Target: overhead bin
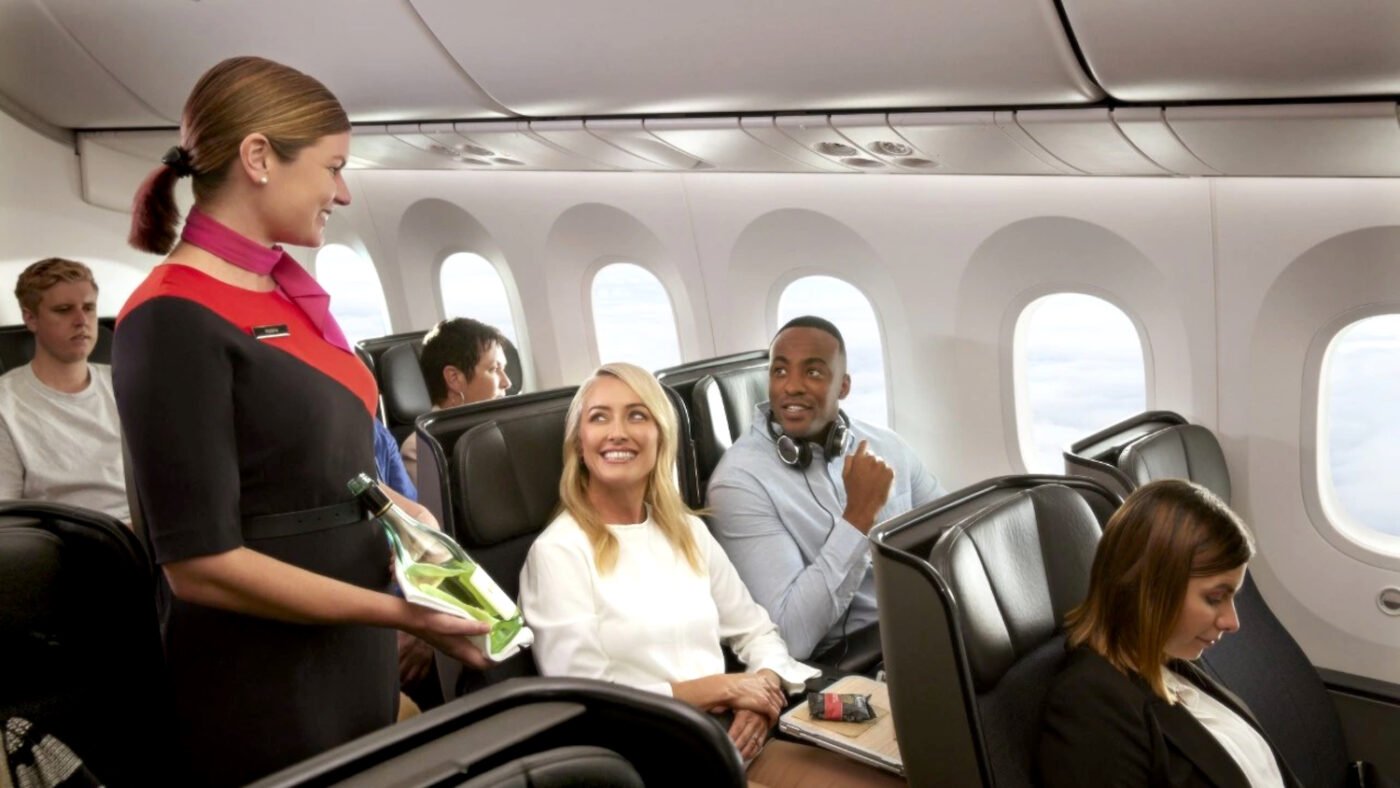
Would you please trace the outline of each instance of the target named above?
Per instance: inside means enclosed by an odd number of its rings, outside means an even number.
[[[355,122],[385,122],[407,118],[489,118],[509,115],[472,81],[439,45],[407,4],[360,2],[349,6],[338,0],[243,0],[237,3],[185,2],[92,3],[88,0],[24,0],[43,3],[71,37],[126,89],[162,119],[161,125],[177,120],[195,79],[216,62],[230,56],[254,53],[293,66],[321,80],[337,95]],[[103,125],[152,125],[147,114],[133,113]],[[101,81],[80,79],[47,84],[51,91],[67,93],[71,84],[101,85]],[[87,117],[80,94],[61,98],[77,117]]]
[[[1107,108],[1084,108],[1082,109],[1017,111],[1015,115],[1017,124],[1042,147],[1058,159],[1087,174],[1096,175],[1166,175],[1171,173],[1145,155],[1115,124]]]
[[[1394,102],[1372,102],[1305,105],[1170,107],[1164,111],[1168,125],[1195,156],[1221,174],[1251,176],[1400,176],[1400,124]]]
[[[891,113],[888,118],[889,126],[917,149],[922,156],[936,163],[931,172],[941,174],[964,174],[1037,175],[1076,174],[1076,170],[1057,160],[1016,125],[1013,114],[988,112],[941,112]]]
[[[732,117],[704,118],[662,118],[644,120],[644,127],[653,135],[680,150],[685,151],[719,170],[731,172],[814,172],[827,170],[792,157],[761,141],[743,128],[739,118]]]
[[[5,0],[0,6],[0,94],[43,121],[64,128],[95,128],[121,126],[162,126],[179,124],[179,107],[172,115],[163,115],[130,92],[82,48],[45,9],[42,0]]]
[[[455,0],[411,0],[414,9],[466,72],[502,106],[523,115],[546,116],[882,109],[894,106],[1081,104],[1101,99],[1101,93],[1079,66],[1053,3],[1018,0],[879,0],[858,4],[825,0],[796,4],[725,0],[705,2],[610,0],[542,0],[530,3],[462,3]]]
[[[152,130],[117,132],[79,132],[77,142],[83,199],[90,204],[124,213],[131,212],[133,197],[142,181],[158,166],[165,151],[179,142],[179,132],[174,130]],[[188,179],[181,179],[177,185],[177,196],[182,206],[190,203]]]
[[[1400,4],[1393,0],[1174,0],[1170,2],[1124,2],[1120,0],[1061,0],[1075,38],[1096,81],[1114,98],[1136,102],[1400,95]]]

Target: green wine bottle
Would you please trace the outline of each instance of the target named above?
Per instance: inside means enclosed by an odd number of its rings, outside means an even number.
[[[411,517],[392,501],[370,476],[360,474],[347,484],[369,513],[383,528],[396,558],[395,572],[407,600],[436,610],[489,623],[492,628],[488,635],[471,638],[490,659],[502,661],[533,642],[533,634],[525,625],[519,608],[453,539]]]

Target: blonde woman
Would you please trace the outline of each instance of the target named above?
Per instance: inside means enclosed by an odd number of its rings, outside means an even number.
[[[896,785],[897,779],[824,751],[785,742],[764,743],[791,693],[818,671],[793,660],[768,614],[755,602],[705,525],[682,501],[674,480],[677,432],[673,408],[653,375],[631,364],[605,364],[581,386],[568,411],[558,516],[533,544],[521,576],[521,605],[537,636],[533,654],[542,674],[600,679],[668,695],[706,711],[734,715],[727,732],[745,760],[751,760],[749,779],[767,785]],[[728,644],[748,667],[747,673],[726,673],[721,643]]]

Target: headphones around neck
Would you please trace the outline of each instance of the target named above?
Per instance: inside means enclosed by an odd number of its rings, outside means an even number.
[[[814,441],[794,439],[785,433],[774,417],[770,408],[768,419],[768,428],[775,442],[778,457],[785,464],[803,471],[810,466],[814,455],[812,447],[818,444]],[[821,446],[825,460],[828,463],[838,455],[843,455],[848,451],[851,438],[849,421],[844,411],[838,410],[836,417],[829,429],[826,440]]]

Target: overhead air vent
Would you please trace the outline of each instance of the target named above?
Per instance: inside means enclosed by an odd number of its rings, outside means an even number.
[[[870,144],[871,151],[879,155],[893,158],[908,157],[913,155],[914,151],[912,147],[906,143],[884,140],[880,140]]]
[[[934,169],[941,165],[937,162],[926,158],[914,157],[902,157],[895,160],[896,164],[903,167],[921,169]]]
[[[817,152],[826,156],[835,157],[855,157],[859,152],[855,147],[847,144],[836,142],[820,142],[812,147]]]
[[[470,156],[486,158],[494,157],[498,155],[496,152],[481,146],[469,143],[461,143],[454,146],[458,151],[462,153]]]
[[[884,163],[877,160],[863,157],[852,156],[841,158],[841,162],[846,165],[863,169],[876,169],[884,167]]]
[[[496,164],[510,166],[525,166],[525,163],[519,160],[503,156],[495,156],[490,160]]]

